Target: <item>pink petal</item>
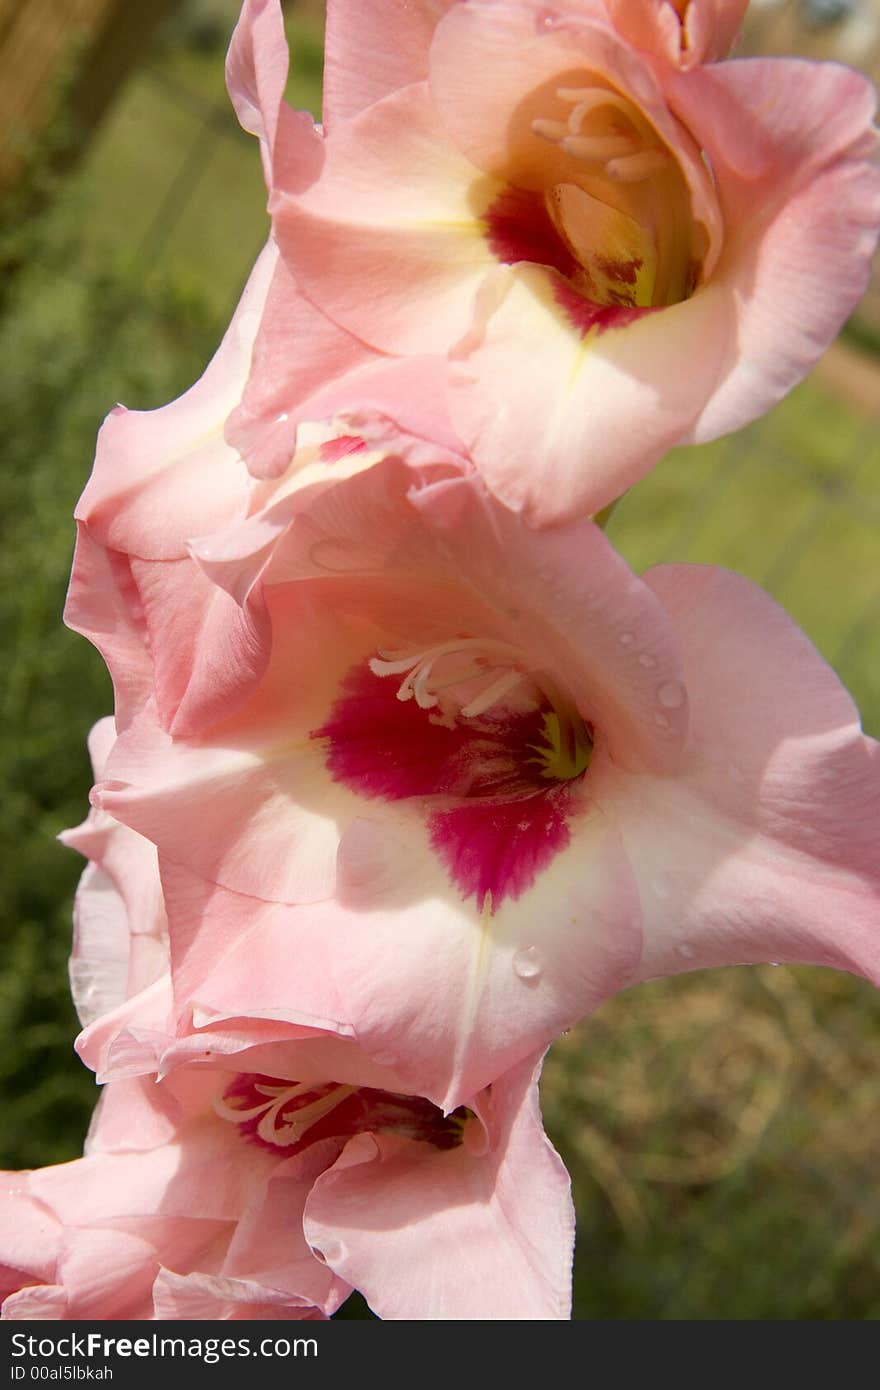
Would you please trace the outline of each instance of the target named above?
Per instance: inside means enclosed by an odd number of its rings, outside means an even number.
[[[59,839],[91,861],[80,879],[74,903],[74,941],[70,964],[71,987],[77,1011],[84,1026],[152,983],[166,966],[165,940],[166,928],[154,845],[99,811],[92,811],[82,826],[62,833]],[[116,739],[114,720],[104,718],[91,731],[89,744],[95,776],[100,777]]]
[[[425,1094],[448,1111],[591,1010],[629,979],[641,952],[639,907],[627,864],[613,832],[603,820],[587,814],[571,822],[571,842],[520,897],[480,914],[473,900],[463,901],[451,887],[426,835],[404,825],[363,820],[352,825],[340,848],[340,902],[313,910],[334,950],[334,980],[362,1048],[403,1075],[408,1089]]]
[[[603,3],[580,0],[577,15],[566,15],[559,24],[547,23],[548,11],[531,6],[456,4],[441,19],[431,48],[430,79],[431,96],[446,131],[463,154],[485,173],[498,175],[501,170],[511,183],[533,186],[529,173],[547,165],[550,146],[536,135],[530,138],[531,158],[523,156],[514,127],[524,102],[548,84],[576,86],[578,70],[605,72],[606,68],[622,67],[615,84],[625,91],[654,85],[641,56],[630,52],[608,25]],[[542,110],[529,108],[529,118],[542,116]]]
[[[262,755],[260,746],[194,745],[172,740],[143,721],[120,740],[110,771],[125,771],[127,786],[114,779],[98,785],[93,793],[96,803],[155,843],[176,862],[186,864],[207,879],[260,897],[285,901],[316,901],[332,892],[338,834],[332,817],[351,802],[351,795],[330,783],[317,745],[304,741],[299,748],[283,745],[270,760]],[[262,729],[267,752],[274,732],[271,727]],[[299,737],[308,740],[307,727]]]
[[[522,264],[513,270],[497,271],[495,283],[478,305],[476,328],[452,353],[450,405],[453,421],[491,490],[510,507],[524,512],[531,524],[546,525],[597,512],[644,475],[692,425],[703,404],[716,387],[728,355],[734,305],[711,288],[680,304],[584,332],[576,329],[556,291],[564,282],[542,268]]]
[[[6,1321],[62,1320],[68,1318],[68,1302],[66,1293],[62,1285],[38,1285],[24,1287],[4,1300],[2,1307],[2,1318]]]
[[[399,1078],[398,1089],[424,1094],[448,1110],[594,1007],[630,977],[640,953],[639,910],[629,870],[613,834],[600,816],[573,823],[571,845],[521,898],[483,915],[452,890],[424,827],[400,822],[359,822],[349,830],[340,851],[341,901],[303,908],[263,904],[174,875],[166,880],[173,941],[190,920],[181,963],[182,998],[196,1000],[206,1019],[256,1016],[355,1034],[367,1056]],[[295,975],[285,976],[286,962],[295,963]]]
[[[52,1284],[54,1277],[59,1248],[60,1228],[51,1213],[30,1195],[27,1172],[18,1173],[2,1172],[0,1179],[0,1301],[26,1284]],[[4,1317],[9,1315],[4,1304]]]
[[[311,929],[312,914],[295,916],[289,906],[264,902],[224,889],[168,862],[163,865],[163,878],[171,923],[175,994],[181,1011],[194,1008],[201,1020],[263,1018],[331,1031],[353,1031],[345,1023],[343,1009],[335,988],[326,946],[320,931]],[[279,963],[286,958],[296,962],[295,984],[279,971]]]
[[[194,734],[228,716],[245,700],[261,675],[268,660],[270,632],[260,593],[245,593],[240,604],[211,582],[190,558],[159,563],[133,560],[130,565],[137,585],[153,658],[153,691],[162,725],[175,735]]]
[[[297,423],[308,414],[308,400],[333,380],[364,364],[375,361],[378,355],[324,316],[299,291],[286,265],[279,260],[274,271],[255,343],[250,374],[240,403],[231,414],[226,426],[226,441],[243,455],[254,477],[277,477],[286,470],[294,453]],[[210,528],[206,525],[197,528],[193,534],[203,534]]]
[[[98,543],[84,524],[79,522],[71,577],[63,617],[67,626],[88,638],[101,654],[107,665],[114,685],[116,721],[121,730],[150,695],[152,681],[152,666],[146,641],[146,631],[129,558]]]
[[[149,1239],[123,1230],[84,1229],[65,1231],[64,1247],[59,1264],[58,1278],[68,1300],[64,1317],[69,1320],[125,1319],[142,1320],[150,1318],[152,1310],[151,1289],[158,1267],[155,1248]]]
[[[303,1229],[303,1211],[314,1181],[312,1175],[299,1176],[295,1163],[282,1162],[266,1186],[263,1199],[247,1210],[240,1220],[223,1264],[223,1274],[276,1291],[275,1303],[280,1303],[278,1293],[284,1291],[292,1302],[298,1303],[301,1311],[291,1315],[301,1317],[333,1314],[350,1291],[349,1286],[316,1259],[306,1241]]]
[[[597,786],[597,798],[620,827],[631,863],[640,882],[646,917],[646,947],[639,973],[646,977],[710,965],[770,959],[830,965],[878,979],[880,972],[876,927],[878,898],[876,825],[880,799],[877,744],[861,735],[854,706],[835,676],[785,614],[755,586],[725,571],[666,565],[648,573],[648,580],[675,620],[683,641],[692,713],[690,749],[676,781],[620,778]]]
[[[386,0],[360,0],[355,7],[340,0],[328,0],[323,98],[324,125],[330,131],[391,92],[427,77],[429,48],[438,17],[455,0],[418,0],[391,8]]]
[[[677,111],[710,153],[729,230],[729,244],[714,276],[711,292],[727,298],[733,317],[729,349],[716,386],[687,437],[690,443],[713,438],[766,411],[812,367],[865,290],[880,222],[880,171],[873,159],[877,141],[870,128],[876,98],[863,76],[842,66],[765,58],[717,65],[670,80],[670,95]]]
[[[313,181],[320,171],[322,159],[322,143],[310,113],[293,111],[283,100],[288,68],[288,55],[281,9],[276,0],[245,0],[240,17],[233,34],[226,62],[226,77],[230,97],[243,129],[259,137],[267,186],[299,191]]]
[[[93,1115],[85,1147],[86,1154],[155,1149],[173,1142],[181,1123],[180,1106],[171,1092],[156,1085],[153,1077],[117,1081],[103,1088]]]
[[[168,975],[163,973],[153,983],[127,998],[124,1002],[97,1015],[83,1030],[75,1042],[76,1050],[86,1065],[95,1072],[99,1082],[136,1076],[155,1071],[158,1054],[168,1035],[173,1000]]]
[[[655,54],[674,66],[687,71],[701,63],[724,58],[739,31],[749,0],[688,0],[680,9],[668,0],[606,0],[611,20],[624,36],[638,47]]]
[[[443,130],[424,85],[417,84],[394,93],[337,128],[326,144],[326,159],[321,178],[299,198],[277,196],[272,203],[275,230],[284,258],[302,289],[324,313],[374,347],[387,351],[422,354],[442,351],[467,329],[472,296],[494,258],[482,229],[482,213],[503,186],[484,178],[456,149]]]
[[[305,1229],[309,1240],[331,1267],[363,1291],[374,1311],[386,1319],[474,1320],[481,1319],[563,1319],[569,1317],[569,1283],[574,1224],[567,1174],[541,1129],[533,1061],[528,1061],[491,1087],[491,1149],[482,1155],[470,1152],[467,1144],[447,1152],[431,1151],[428,1145],[365,1135],[351,1141],[336,1165],[318,1180],[306,1206]]]
[[[306,1298],[262,1285],[254,1280],[235,1279],[224,1275],[210,1275],[198,1273],[178,1274],[163,1268],[159,1273],[153,1286],[155,1314],[159,1320],[291,1320],[314,1319],[323,1317]]]

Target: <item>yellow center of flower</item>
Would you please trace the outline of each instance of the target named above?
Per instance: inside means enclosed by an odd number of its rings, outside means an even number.
[[[543,730],[539,742],[529,745],[534,751],[536,756],[527,760],[538,766],[541,776],[549,780],[560,781],[572,780],[580,776],[587,768],[591,760],[593,746],[592,741],[582,720],[564,720],[554,711],[543,714]]]
[[[542,190],[547,210],[558,234],[581,269],[572,283],[591,303],[645,308],[670,305],[687,298],[694,290],[706,247],[706,233],[691,215],[689,189],[678,160],[636,104],[601,79],[588,74],[575,86],[561,86],[541,93],[541,103],[555,114],[531,119],[531,132],[554,148],[544,159]]]

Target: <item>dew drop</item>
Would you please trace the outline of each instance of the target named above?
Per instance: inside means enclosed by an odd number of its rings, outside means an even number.
[[[343,1259],[346,1253],[344,1245],[338,1240],[332,1238],[324,1240],[321,1248],[313,1247],[313,1254],[323,1263],[331,1265]]]
[[[537,947],[531,946],[517,951],[513,959],[513,968],[518,977],[525,980],[536,979],[541,973],[543,966],[540,954]]]
[[[685,959],[691,959],[694,955],[694,950],[692,946],[683,943],[676,947],[676,951],[679,956]]]
[[[728,765],[728,775],[731,781],[735,783],[741,783],[745,781],[745,775],[739,767],[732,763]]]
[[[667,716],[660,711],[654,713],[654,721],[657,726],[664,729],[669,728],[670,722]]]
[[[684,688],[679,681],[669,681],[661,685],[657,692],[657,697],[662,706],[668,709],[677,709],[683,705],[685,698]]]
[[[641,654],[638,659],[640,665],[646,669],[650,669],[656,666],[657,662],[655,657],[651,654],[646,652]]]
[[[626,646],[631,646],[635,639],[633,633],[628,631],[620,634],[618,639],[621,645]]]
[[[373,1059],[377,1065],[392,1067],[396,1065],[397,1061],[397,1055],[391,1052],[379,1052],[374,1055]]]

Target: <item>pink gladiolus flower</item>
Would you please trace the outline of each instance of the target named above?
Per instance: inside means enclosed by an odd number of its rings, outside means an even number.
[[[354,1045],[327,1039],[248,1050],[219,1064],[182,1067],[158,1084],[151,1078],[112,1082],[105,1090],[82,1160],[24,1174],[4,1174],[0,1230],[0,1291],[5,1319],[315,1318],[332,1314],[356,1284],[379,1315],[389,1319],[563,1319],[569,1316],[574,1218],[566,1172],[540,1127],[535,1065],[520,1067],[450,1116],[423,1099],[382,1089],[382,1072],[359,1059]]]
[[[261,672],[269,632],[255,565],[251,565],[247,589],[231,595],[208,580],[189,552],[194,537],[243,524],[252,543],[268,551],[308,495],[370,465],[375,456],[358,437],[345,436],[345,429],[301,423],[331,418],[344,407],[377,430],[386,416],[400,422],[395,438],[413,464],[425,457],[465,469],[436,390],[437,373],[427,363],[382,360],[323,318],[298,294],[271,241],[259,257],[222,343],[201,379],[179,399],[149,413],[115,407],[100,429],[94,469],[76,509],[78,538],[65,613],[66,624],[88,637],[103,654],[115,682],[117,724],[122,729],[145,699],[153,697],[164,725],[176,732],[190,732],[230,711]],[[429,451],[405,430],[429,430]]]
[[[487,495],[473,474],[412,488],[417,472],[382,462],[311,499],[267,556],[235,528],[205,542],[201,565],[216,582],[247,590],[249,564],[258,566],[272,640],[262,676],[236,712],[193,738],[169,734],[146,703],[115,744],[94,801],[158,845],[174,959],[174,1033],[227,1020],[269,1020],[353,1036],[369,1057],[395,1069],[404,1089],[454,1109],[625,984],[697,966],[769,959],[824,963],[878,977],[876,745],[862,737],[850,698],[804,637],[766,596],[736,575],[695,566],[662,566],[637,579],[591,522],[537,532]]]
[[[102,1037],[108,1084],[91,1127],[85,1159],[31,1173],[4,1174],[0,1244],[0,1294],[6,1319],[55,1318],[310,1318],[331,1315],[355,1284],[385,1318],[567,1318],[574,1222],[567,1173],[541,1130],[535,1059],[529,1060],[450,1115],[403,1090],[394,1071],[371,1062],[350,1041],[300,1028],[275,1029],[275,1045],[252,1046],[274,1033],[257,1021],[241,1032],[205,1028],[177,1042],[163,1032],[163,1007],[168,1003],[168,947],[154,847],[99,811],[67,841],[98,857],[86,870],[77,897],[76,979],[88,981],[84,1054]],[[125,953],[120,928],[131,925],[129,969],[107,971]],[[98,767],[110,729],[106,720],[92,740]],[[145,970],[141,948],[147,938],[155,948]]]
[[[370,1061],[352,1042],[323,1032],[253,1020],[241,1030],[205,1027],[175,1039],[164,1030],[170,1002],[169,943],[154,845],[95,809],[85,824],[64,839],[91,858],[78,891],[72,976],[85,1029],[79,1051],[109,1079],[90,1131],[85,1159],[31,1173],[4,1174],[0,1204],[0,1298],[6,1319],[53,1318],[311,1318],[331,1315],[355,1285],[384,1318],[567,1318],[574,1219],[567,1172],[542,1131],[538,1101],[539,1062],[531,1057],[451,1114],[406,1091],[394,1070]],[[91,747],[98,775],[114,730],[107,719],[92,732]]]
[[[808,371],[863,291],[880,221],[880,186],[870,84],[849,68],[791,60],[740,60],[681,70],[632,46],[598,3],[554,8],[503,0],[448,5],[336,5],[328,31],[326,135],[321,173],[299,192],[277,185],[271,203],[280,249],[300,289],[323,313],[377,351],[406,356],[445,355],[452,423],[493,492],[540,524],[596,511],[645,474],[672,444],[715,438],[764,412]],[[689,5],[678,39],[690,56],[723,48],[740,6]],[[645,6],[623,23],[656,49],[667,15],[680,17],[684,8]]]

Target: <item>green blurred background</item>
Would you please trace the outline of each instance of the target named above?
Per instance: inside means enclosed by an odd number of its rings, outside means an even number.
[[[223,55],[238,9],[237,0],[180,0],[157,29],[139,2],[126,11],[146,22],[135,60],[98,116],[83,103],[83,65],[88,63],[87,1],[34,0],[25,8],[0,0],[0,71],[13,73],[12,28],[26,8],[32,21],[81,10],[77,41],[44,76],[40,118],[5,123],[8,161],[0,217],[0,415],[4,428],[0,610],[6,665],[0,738],[3,909],[0,987],[0,1165],[18,1169],[77,1156],[95,1097],[95,1086],[70,1049],[77,1028],[67,991],[71,897],[82,863],[53,838],[86,814],[89,774],[84,739],[93,720],[112,709],[109,683],[98,655],[60,623],[73,539],[72,509],[88,475],[98,423],[115,401],[146,409],[171,399],[201,374],[268,230],[257,144],[239,132],[223,88]],[[876,1179],[880,1118],[880,997],[864,982],[827,971],[767,967],[698,973],[641,987],[608,1004],[551,1050],[543,1091],[548,1127],[572,1173],[579,1215],[575,1278],[576,1319],[859,1319],[880,1317],[880,1188]],[[816,373],[767,418],[717,446],[676,452],[617,509],[610,534],[637,569],[667,559],[722,563],[755,578],[782,601],[854,691],[869,732],[880,733],[879,406],[880,299],[876,288]],[[748,43],[876,63],[877,42],[850,53],[853,6],[818,6],[767,3],[754,6]],[[285,7],[292,55],[291,101],[320,111],[321,6],[300,1]],[[862,21],[878,14],[872,0],[864,0]],[[356,1298],[344,1315],[367,1315]]]

